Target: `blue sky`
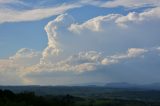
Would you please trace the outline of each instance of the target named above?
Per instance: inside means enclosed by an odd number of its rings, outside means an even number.
[[[143,0],[139,1],[135,0],[77,0],[68,1],[68,0],[11,0],[0,0],[0,52],[0,84],[5,85],[38,85],[36,84],[45,85],[66,85],[88,83],[99,83],[122,82],[135,83],[140,84],[155,83],[160,81],[159,75],[160,63],[160,39],[159,35],[160,31],[160,2],[157,0]]]

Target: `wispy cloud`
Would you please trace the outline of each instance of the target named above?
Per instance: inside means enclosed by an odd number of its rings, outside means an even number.
[[[133,9],[135,8],[148,7],[156,7],[160,6],[159,0],[106,0],[108,1],[100,0],[80,0],[81,3],[84,4],[92,5],[105,8],[112,8],[121,7]]]
[[[29,21],[34,21],[39,20],[50,17],[56,15],[61,14],[65,12],[70,9],[81,7],[82,6],[76,3],[71,3],[73,4],[63,4],[56,6],[50,7],[40,8],[36,8],[25,10],[19,10],[15,8],[15,9],[8,8],[4,7],[5,8],[0,8],[0,23],[10,22],[14,22]],[[7,3],[11,3],[11,1],[7,1],[9,2],[5,2]]]
[[[95,0],[81,0],[77,2],[67,3],[60,4],[56,6],[48,7],[39,7],[28,9],[21,10],[14,7],[15,8],[9,8],[6,6],[2,6],[0,9],[0,15],[1,13],[0,19],[0,23],[9,22],[15,22],[28,21],[32,21],[39,20],[50,17],[52,16],[61,14],[67,11],[68,10],[80,7],[87,5],[92,5],[100,7],[115,8],[113,7],[123,6],[129,8],[141,7],[146,5],[159,6],[160,4],[158,0],[154,0],[152,1],[148,0],[136,1],[132,0],[130,1],[126,0],[122,0],[108,1],[104,2]],[[16,4],[27,5],[24,1],[20,0],[1,0],[0,3],[0,5],[11,4]]]
[[[0,0],[0,5],[6,4],[19,3],[21,4],[23,2],[20,0]]]
[[[101,7],[114,8],[115,7],[122,6],[128,8],[136,8],[150,6],[160,6],[159,0],[112,0],[114,1],[109,1],[105,3],[102,4]]]

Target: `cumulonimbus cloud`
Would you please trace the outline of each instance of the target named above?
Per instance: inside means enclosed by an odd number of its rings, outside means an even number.
[[[38,52],[31,49],[27,49],[25,48],[21,49],[13,56],[12,56],[8,59],[0,60],[0,65],[1,73],[7,72],[10,73],[15,73],[12,75],[17,76],[19,76],[18,79],[23,79],[24,83],[31,83],[27,75],[31,75],[33,73],[37,74],[39,73],[48,72],[52,73],[57,72],[65,72],[78,73],[93,71],[100,67],[108,66],[112,64],[116,64],[125,61],[127,61],[134,58],[141,57],[150,52],[159,51],[159,48],[152,50],[145,48],[135,48],[131,47],[127,49],[124,49],[127,51],[120,53],[118,51],[118,53],[110,55],[103,55],[103,53],[91,50],[86,51],[77,53],[68,57],[66,57],[56,62],[55,63],[54,57],[56,57],[60,54],[62,50],[59,44],[59,43],[63,43],[58,40],[59,33],[58,33],[62,28],[67,29],[72,32],[76,32],[84,34],[85,30],[88,30],[92,32],[96,32],[98,33],[102,31],[107,27],[104,26],[108,26],[112,25],[117,28],[122,28],[122,26],[127,25],[128,27],[133,24],[127,24],[129,23],[133,23],[147,21],[147,20],[151,21],[155,19],[159,19],[160,14],[159,13],[159,8],[153,8],[148,10],[141,13],[129,13],[128,15],[124,16],[120,14],[111,14],[109,15],[96,17],[85,22],[81,24],[75,24],[73,20],[72,16],[65,14],[60,15],[52,21],[49,22],[45,27],[45,29],[47,33],[48,40],[48,44],[46,48],[41,52]],[[91,37],[89,40],[92,39]]]

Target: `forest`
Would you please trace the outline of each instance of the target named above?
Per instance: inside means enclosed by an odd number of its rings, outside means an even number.
[[[114,98],[104,98],[98,97],[98,98],[90,96],[91,97],[78,97],[67,94],[65,95],[42,95],[44,96],[37,95],[33,92],[27,92],[15,93],[9,90],[0,90],[0,106],[160,106],[160,101],[156,100],[157,101],[140,100],[132,99],[134,100],[129,99],[119,98],[120,99]]]

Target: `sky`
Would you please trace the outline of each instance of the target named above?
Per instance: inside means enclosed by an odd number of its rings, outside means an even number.
[[[95,84],[102,84],[118,82],[125,82],[135,84],[143,84],[160,83],[160,35],[160,0],[0,0],[0,85],[60,85]]]

